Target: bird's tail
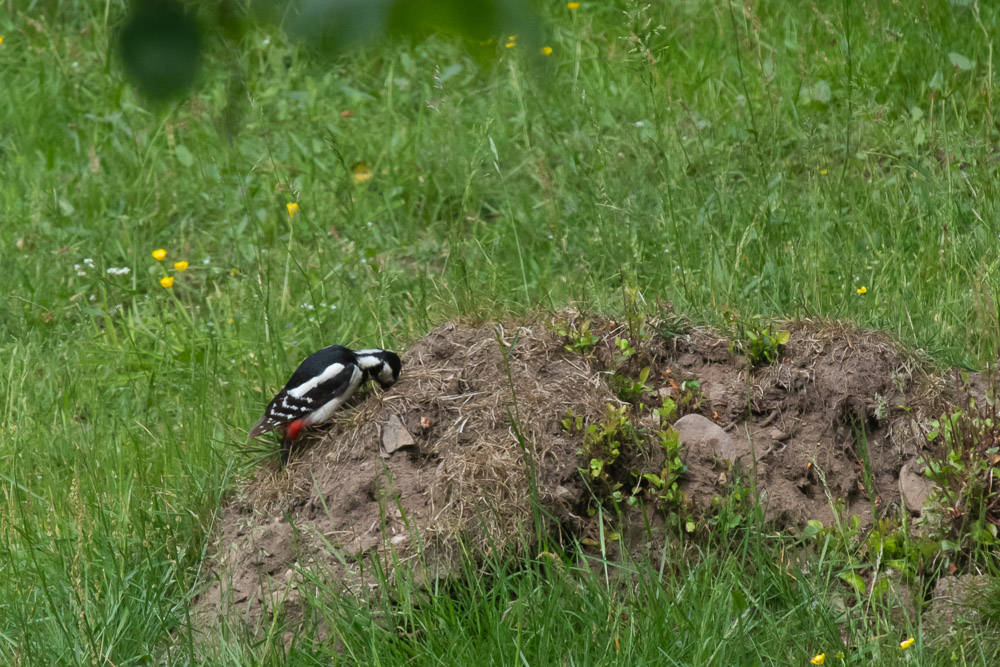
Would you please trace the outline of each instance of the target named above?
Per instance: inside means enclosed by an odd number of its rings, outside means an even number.
[[[266,415],[263,415],[254,425],[249,432],[248,436],[248,440],[252,440],[274,429],[267,428],[266,423]]]

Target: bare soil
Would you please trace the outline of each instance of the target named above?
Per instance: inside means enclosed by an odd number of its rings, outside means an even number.
[[[582,472],[581,439],[559,423],[569,409],[592,424],[604,416],[607,404],[621,404],[609,385],[607,371],[615,366],[614,336],[627,334],[623,326],[607,321],[594,322],[602,340],[590,354],[570,353],[548,323],[538,321],[505,326],[450,323],[438,327],[405,352],[401,381],[384,393],[372,391],[358,399],[325,430],[294,452],[286,473],[269,467],[242,485],[220,517],[211,583],[195,605],[205,624],[237,616],[256,628],[277,610],[291,618],[298,616],[303,588],[333,581],[340,589],[359,590],[371,585],[371,567],[381,567],[390,579],[403,568],[420,580],[449,575],[463,554],[530,549],[535,536],[532,496],[536,492],[544,530],[576,540],[594,532],[597,519],[587,514],[596,502]],[[830,522],[835,504],[869,524],[873,518],[901,506],[900,470],[920,453],[924,440],[913,424],[934,411],[941,386],[886,336],[828,322],[789,322],[790,339],[776,364],[752,367],[715,331],[695,328],[682,335],[648,339],[634,365],[651,366],[647,404],[664,395],[679,397],[684,379],[700,382],[699,399],[682,405],[682,410],[702,415],[728,433],[739,469],[756,477],[759,500],[777,526],[794,530],[810,519]],[[724,492],[734,473],[717,455],[685,441],[686,473],[682,487],[691,506],[706,506]]]

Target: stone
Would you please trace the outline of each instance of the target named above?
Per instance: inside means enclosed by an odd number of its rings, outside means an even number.
[[[554,494],[557,498],[563,501],[572,503],[578,500],[577,494],[566,487],[562,485],[558,485]]]
[[[922,467],[915,457],[903,465],[900,471],[900,489],[906,508],[912,515],[920,516],[924,505],[935,486],[932,481],[926,478],[922,473]]]
[[[690,414],[678,419],[672,427],[678,432],[682,445],[687,452],[703,458],[709,458],[713,456],[718,459],[733,462],[737,459],[737,448],[735,442],[721,427],[705,417],[695,414]]]
[[[777,428],[771,428],[768,433],[769,437],[773,440],[777,442],[783,442],[788,441],[789,435],[783,431]]]
[[[988,577],[983,575],[966,574],[962,575],[941,577],[936,583],[929,610],[926,615],[926,625],[936,633],[947,633],[958,620],[975,618],[978,612],[977,605],[981,604],[981,598],[990,590]]]
[[[918,607],[911,588],[899,571],[891,570],[888,575],[888,585],[886,592],[886,602],[889,607],[892,620],[894,624],[901,627],[911,624],[916,624],[918,616]]]
[[[722,383],[716,382],[712,382],[702,387],[704,397],[713,408],[717,410],[725,407],[728,403],[728,396],[727,389]]]
[[[414,439],[403,424],[398,415],[391,415],[382,427],[382,447],[385,454],[390,455],[399,449],[416,444]]]

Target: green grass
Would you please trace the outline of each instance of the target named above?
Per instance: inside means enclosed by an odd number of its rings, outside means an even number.
[[[885,329],[947,364],[981,366],[998,352],[997,296],[1000,231],[992,53],[1000,11],[989,3],[764,2],[746,8],[720,3],[585,3],[576,13],[547,2],[541,26],[551,57],[498,47],[494,60],[480,64],[449,39],[373,45],[333,60],[315,58],[268,25],[252,26],[239,44],[212,43],[200,88],[187,103],[152,109],[125,82],[109,41],[126,12],[122,1],[7,2],[0,26],[0,221],[0,358],[0,657],[17,665],[282,662],[280,640],[218,639],[199,649],[187,628],[186,602],[196,588],[212,515],[241,470],[258,460],[242,441],[270,394],[305,354],[332,341],[400,347],[449,316],[488,318],[574,304],[589,310],[620,312],[624,287],[637,289],[650,309],[664,300],[695,320],[822,315]],[[360,662],[438,662],[553,663],[786,664],[798,662],[846,637],[852,664],[900,664],[902,629],[883,621],[864,622],[832,612],[840,594],[823,578],[837,567],[818,560],[804,581],[774,567],[781,540],[747,529],[730,549],[713,549],[651,575],[640,563],[640,584],[616,589],[528,564],[466,579],[424,604],[371,614],[347,599],[316,600]],[[991,633],[978,627],[940,648],[913,648],[922,665],[937,660],[973,664],[995,659]],[[157,283],[178,259],[192,263],[168,292]],[[367,162],[374,176],[356,186],[350,167]],[[302,636],[286,661],[310,664]],[[747,598],[747,613],[734,613],[732,589]],[[967,71],[951,64],[952,51],[975,62]],[[298,200],[302,213],[290,220],[284,205]],[[169,252],[163,264],[150,256],[160,246]]]

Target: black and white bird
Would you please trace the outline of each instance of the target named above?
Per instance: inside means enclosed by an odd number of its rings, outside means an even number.
[[[303,428],[327,421],[337,409],[351,397],[360,386],[370,380],[375,380],[384,389],[395,383],[399,377],[402,365],[399,356],[393,352],[381,349],[366,349],[354,351],[344,346],[333,345],[313,353],[300,364],[284,387],[271,401],[264,414],[250,430],[248,439],[253,439],[272,431],[279,430],[282,434],[281,467],[287,463],[291,446]]]

